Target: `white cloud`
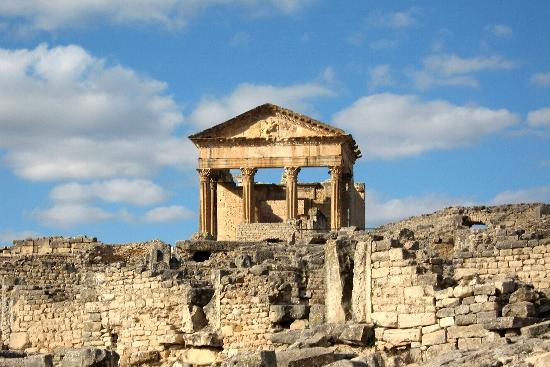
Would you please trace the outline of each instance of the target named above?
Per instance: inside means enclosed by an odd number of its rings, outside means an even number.
[[[110,212],[98,207],[84,204],[79,204],[69,203],[67,204],[57,204],[47,209],[36,209],[32,212],[32,216],[45,225],[58,228],[67,228],[82,224],[86,224],[111,220],[130,220],[131,216],[126,210],[122,209],[117,212]]]
[[[537,73],[533,74],[530,78],[530,83],[541,87],[550,87],[550,72],[540,72],[542,73]]]
[[[178,220],[182,220],[190,219],[194,217],[194,213],[185,207],[175,205],[173,206],[157,207],[146,212],[143,217],[144,221],[149,222],[166,222]]]
[[[98,199],[106,202],[119,203],[127,203],[135,205],[146,205],[155,204],[164,201],[167,196],[162,187],[148,180],[137,179],[133,180],[123,179],[113,179],[115,180],[94,182],[89,184],[82,184],[74,182],[56,186],[50,193],[50,198],[57,202],[86,202]]]
[[[496,25],[491,25],[486,27],[486,31],[497,37],[505,38],[509,37],[513,35],[513,30],[511,27],[501,24],[494,24]]]
[[[370,25],[383,27],[396,28],[403,28],[410,27],[416,24],[416,20],[414,16],[415,11],[411,10],[407,11],[389,12],[386,13],[378,11],[374,12],[368,19],[367,21]]]
[[[396,39],[383,38],[374,41],[369,44],[369,47],[374,50],[386,50],[394,48],[399,44],[399,41]]]
[[[515,62],[498,55],[486,56],[480,56],[469,58],[464,58],[453,54],[430,55],[423,60],[423,68],[409,71],[408,73],[414,83],[418,88],[425,89],[434,86],[456,86],[477,87],[479,83],[473,74],[485,71],[510,70],[516,66]]]
[[[15,50],[0,49],[0,146],[5,151],[4,160],[20,177],[37,180],[104,178],[122,176],[151,176],[162,166],[173,166],[180,167],[194,163],[195,152],[191,144],[184,138],[173,136],[174,129],[182,124],[183,118],[179,107],[172,98],[166,94],[166,84],[137,74],[132,70],[119,65],[109,65],[105,60],[96,58],[80,47],[74,45],[50,48],[43,44],[32,50],[25,49]]]
[[[515,63],[502,57],[497,55],[489,56],[481,56],[470,58],[463,58],[450,53],[446,55],[434,55],[427,57],[424,61],[425,68],[428,69],[433,70],[440,74],[449,76],[476,72],[490,70],[488,71],[499,70],[508,70],[515,67]]]
[[[331,96],[333,95],[333,91],[328,87],[326,82],[309,82],[287,86],[260,85],[247,83],[238,85],[236,89],[230,94],[222,97],[203,97],[196,107],[189,116],[189,121],[201,128],[205,128],[224,121],[241,113],[259,105],[269,102],[293,109],[303,113],[311,113],[313,110],[309,102],[314,99]],[[322,76],[326,79],[328,70],[329,77],[334,78],[330,69],[326,69]]]
[[[391,75],[391,69],[389,65],[379,65],[375,67],[370,69],[369,70],[369,79],[368,86],[371,91],[379,87],[385,86],[389,86],[393,84],[393,81]]]
[[[181,27],[186,25],[188,21],[208,8],[219,6],[230,7],[236,7],[251,15],[280,13],[285,14],[292,14],[313,1],[311,0],[158,0],[153,1],[147,0],[108,0],[49,1],[37,0],[24,0],[20,1],[0,1],[0,16],[15,23],[22,19],[28,28],[49,31],[66,27],[77,27],[95,21],[118,24],[130,24],[134,23],[159,24],[169,27]]]
[[[422,101],[414,95],[387,94],[376,94],[360,98],[351,105],[334,115],[333,120],[335,124],[352,133],[367,158],[394,158],[417,155],[430,150],[445,149],[466,145],[476,142],[481,136],[496,132],[514,124],[518,121],[518,117],[514,114],[505,109],[492,110],[484,107],[468,105],[464,106],[455,105],[443,100]]]
[[[1,232],[0,233],[0,244],[11,244],[14,240],[18,240],[25,239],[30,237],[34,237],[38,234],[34,231],[29,230],[25,231],[21,231],[5,230]]]
[[[550,129],[550,108],[548,107],[528,112],[527,121],[530,126],[536,128],[540,127],[543,128],[545,127]]]
[[[429,213],[449,206],[460,205],[472,205],[472,203],[464,199],[447,197],[439,194],[429,194],[421,196],[410,196],[385,200],[377,193],[371,190],[367,190],[365,197],[365,204],[368,209],[366,212],[366,226],[371,227],[386,223],[393,222],[413,216]]]
[[[528,203],[537,202],[550,203],[550,185],[548,186],[544,186],[531,188],[527,189],[517,190],[511,190],[502,192],[495,196],[495,197],[492,201],[493,204],[498,205],[502,204],[519,203]]]
[[[243,46],[249,44],[251,40],[251,35],[245,32],[238,32],[233,35],[233,36],[230,41],[230,45],[234,47]]]

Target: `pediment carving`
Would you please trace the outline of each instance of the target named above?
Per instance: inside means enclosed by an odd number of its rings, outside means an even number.
[[[274,105],[267,104],[258,107],[234,118],[190,137],[192,139],[236,139],[234,138],[277,140],[284,140],[294,138],[328,137],[346,135],[343,131],[308,117]]]

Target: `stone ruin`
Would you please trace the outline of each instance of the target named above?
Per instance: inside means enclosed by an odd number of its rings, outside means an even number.
[[[485,360],[490,365],[520,366],[545,366],[550,356],[550,341],[542,336],[550,331],[550,206],[542,203],[491,207],[451,208],[367,231],[345,228],[327,233],[294,234],[287,242],[260,242],[196,240],[180,241],[173,247],[159,241],[111,246],[88,237],[25,239],[3,249],[0,259],[1,298],[0,339],[6,351],[0,352],[0,366],[185,366],[189,365],[260,366],[319,366],[331,364],[350,366],[401,366],[411,364],[466,366]]]
[[[102,243],[92,237],[43,237],[14,241],[13,245],[0,249],[0,366],[69,367],[160,366],[287,367],[510,366],[550,367],[550,204],[528,204],[487,207],[454,207],[369,230],[364,229],[364,185],[353,183],[353,163],[361,155],[352,137],[335,128],[277,106],[264,105],[190,138],[199,147],[200,205],[199,233],[191,240],[178,241],[174,247],[160,241],[118,245]],[[330,182],[298,184],[297,173],[304,166],[329,166],[331,174]],[[285,167],[284,184],[264,186],[253,183],[255,170],[264,167]],[[240,184],[234,180],[229,169],[241,168]]]

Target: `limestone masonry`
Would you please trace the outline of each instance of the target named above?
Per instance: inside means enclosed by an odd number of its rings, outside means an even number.
[[[341,130],[268,103],[191,137],[199,149],[200,207],[199,232],[190,240],[178,241],[174,247],[157,240],[123,245],[105,244],[91,237],[54,237],[21,239],[0,250],[0,342],[0,367],[100,367],[129,366],[320,367],[477,366],[550,367],[550,205],[541,203],[487,207],[454,207],[369,230],[365,230],[365,185],[353,181],[353,164],[361,155],[352,137]],[[258,168],[284,167],[283,184],[258,184],[253,180]],[[324,182],[299,183],[298,174],[302,167],[329,167],[330,179]],[[233,175],[230,169],[239,169],[242,175]]]

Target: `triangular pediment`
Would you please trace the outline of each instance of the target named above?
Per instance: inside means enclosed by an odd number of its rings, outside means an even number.
[[[296,138],[330,137],[346,135],[344,131],[311,118],[272,104],[264,104],[220,124],[196,134],[190,136],[190,140],[211,139],[259,139],[280,140]]]

